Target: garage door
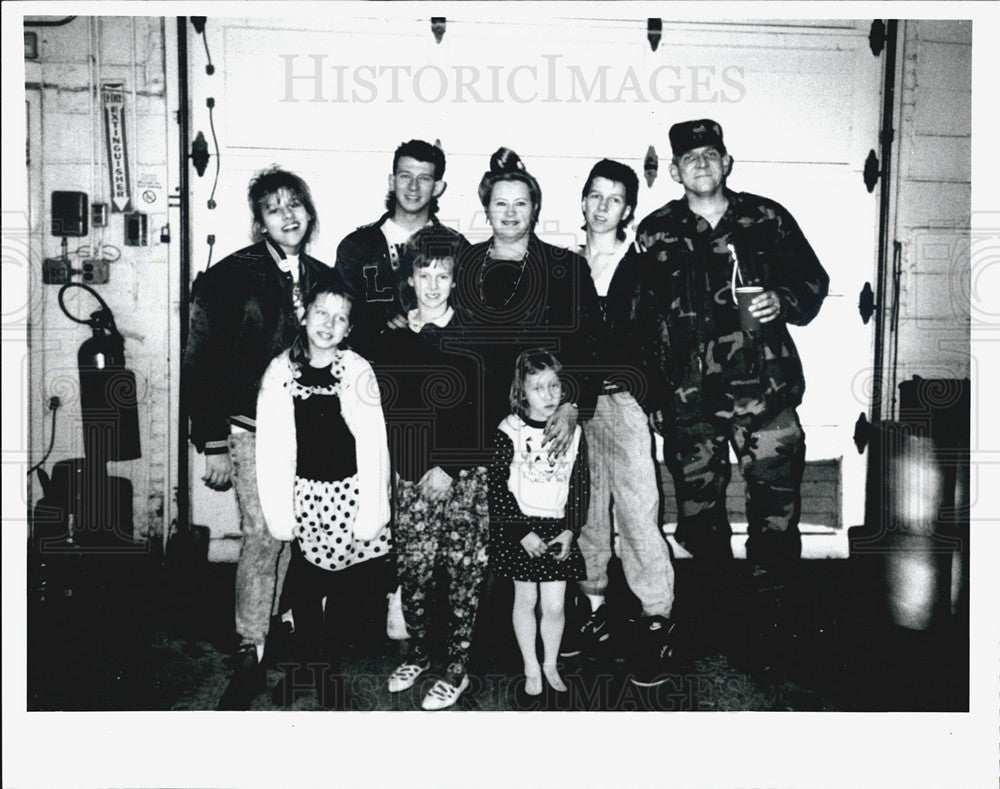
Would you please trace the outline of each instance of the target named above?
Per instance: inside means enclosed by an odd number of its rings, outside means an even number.
[[[853,422],[869,405],[873,336],[857,315],[857,294],[875,269],[877,197],[866,190],[861,173],[869,149],[877,148],[882,64],[868,46],[869,21],[763,21],[663,22],[652,38],[646,18],[608,20],[566,15],[557,4],[537,8],[519,4],[476,8],[436,22],[404,6],[380,6],[365,15],[330,18],[208,18],[202,38],[189,26],[192,139],[201,131],[215,154],[203,176],[192,175],[192,276],[250,240],[245,186],[254,172],[274,162],[301,173],[312,186],[321,226],[311,252],[331,264],[340,238],[381,213],[393,149],[406,138],[438,139],[449,157],[440,217],[475,241],[489,235],[475,191],[491,152],[503,144],[516,149],[543,186],[544,200],[539,233],[548,242],[571,247],[580,241],[579,193],[589,168],[600,157],[620,158],[641,173],[651,146],[660,161],[655,180],[642,184],[637,215],[642,216],[680,193],[669,177],[667,127],[678,120],[709,116],[721,122],[736,163],[729,185],[777,199],[794,214],[831,275],[831,294],[819,317],[808,327],[792,330],[804,361],[808,389],[800,413],[807,432],[807,459],[832,482],[815,494],[829,499],[823,507],[805,507],[804,529],[836,535],[834,553],[847,554],[843,527],[863,522],[864,461],[852,444]],[[232,494],[211,493],[200,484],[201,457],[192,456],[193,522],[211,525],[214,538],[238,532]]]

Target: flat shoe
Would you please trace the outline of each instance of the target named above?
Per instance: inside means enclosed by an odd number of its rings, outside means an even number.
[[[469,686],[469,680],[466,674],[458,686],[453,685],[443,680],[438,680],[424,698],[422,704],[424,710],[434,711],[444,709],[453,705],[459,697]]]
[[[429,666],[412,663],[404,663],[396,668],[389,677],[387,683],[389,692],[395,693],[403,691],[412,687],[420,676],[428,670]]]

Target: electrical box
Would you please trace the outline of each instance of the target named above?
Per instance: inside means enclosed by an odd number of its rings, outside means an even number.
[[[69,259],[53,258],[43,260],[43,284],[61,285],[71,281],[73,276],[78,275],[82,283],[90,285],[105,284],[109,281],[110,267],[108,261],[96,259],[82,261],[80,268],[73,268]]]
[[[108,205],[105,203],[93,203],[91,206],[91,222],[93,227],[106,227],[108,223]]]
[[[51,196],[51,235],[58,237],[81,237],[88,235],[88,197],[86,193],[73,191],[52,191]]]
[[[146,246],[148,243],[148,217],[145,213],[139,212],[133,212],[124,214],[125,222],[125,238],[124,243],[128,246]]]

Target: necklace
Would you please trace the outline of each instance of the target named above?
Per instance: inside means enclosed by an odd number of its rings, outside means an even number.
[[[520,263],[520,269],[517,278],[511,291],[507,298],[495,309],[503,309],[508,305],[516,294],[518,290],[525,271],[528,255],[528,249],[526,249],[523,257]],[[479,294],[482,302],[486,304],[486,299],[484,285],[485,272],[493,250],[492,241],[486,252],[479,277]]]

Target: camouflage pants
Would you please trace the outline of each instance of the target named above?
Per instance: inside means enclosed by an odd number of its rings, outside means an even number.
[[[697,558],[723,558],[732,556],[730,540],[732,532],[726,510],[726,491],[731,475],[728,446],[732,442],[746,485],[746,506],[748,525],[747,560],[763,567],[780,567],[801,556],[801,539],[798,529],[801,506],[801,484],[804,468],[805,446],[804,433],[794,408],[788,408],[752,429],[737,420],[723,420],[678,426],[665,439],[665,459],[675,481],[679,512],[676,540]]]
[[[482,467],[473,471],[463,471],[453,483],[447,496],[437,501],[429,501],[422,494],[418,483],[396,479],[394,534],[404,613],[411,639],[411,648],[426,654],[426,639],[429,617],[428,605],[435,568],[442,567],[447,576],[448,620],[448,671],[460,675],[464,673],[478,606],[478,594],[487,560],[486,550],[489,531],[486,472]]]

